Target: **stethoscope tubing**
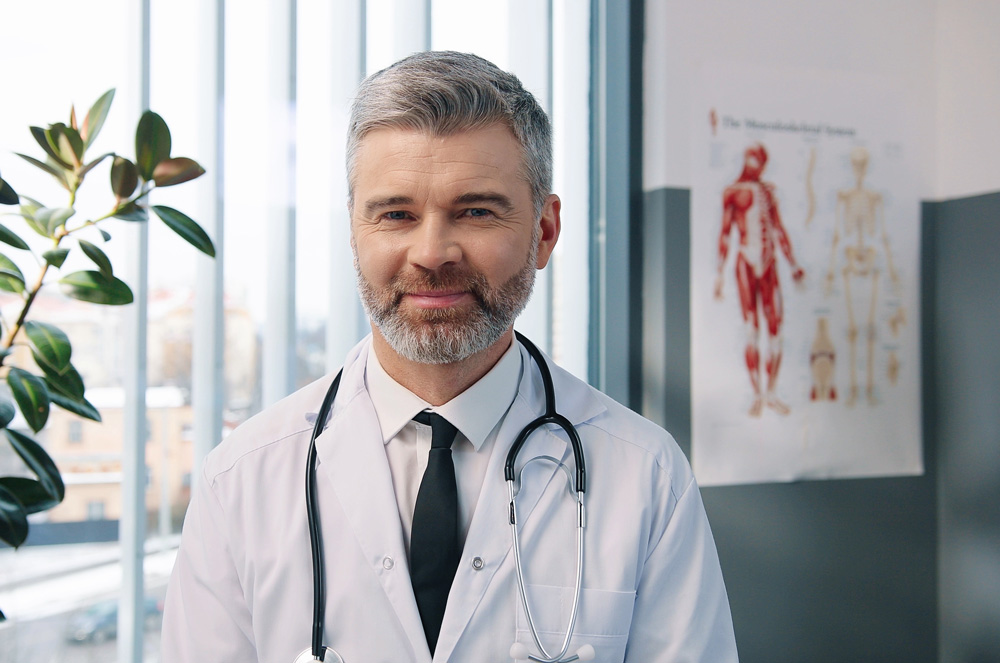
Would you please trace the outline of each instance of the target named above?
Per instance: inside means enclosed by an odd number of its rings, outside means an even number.
[[[326,599],[325,594],[325,565],[316,489],[316,439],[324,428],[337,393],[342,375],[341,369],[328,389],[315,422],[308,453],[306,480],[306,499],[307,517],[309,528],[313,570],[313,591],[314,597],[311,647],[314,660],[323,661],[325,656],[323,642]]]
[[[578,612],[582,583],[583,557],[583,532],[585,524],[584,494],[586,490],[586,471],[582,443],[573,424],[556,411],[554,388],[550,372],[543,356],[534,344],[516,330],[515,337],[524,346],[539,368],[545,397],[545,412],[522,429],[509,450],[504,471],[509,490],[510,502],[510,516],[516,572],[520,595],[534,642],[542,656],[529,656],[533,660],[543,663],[552,663],[562,660],[568,650]],[[524,583],[515,505],[515,461],[523,445],[535,430],[550,424],[560,428],[568,435],[573,451],[576,471],[575,486],[578,513],[577,538],[577,562],[575,596],[568,627],[560,653],[556,656],[550,656],[542,645],[531,614]],[[314,661],[323,661],[328,650],[323,644],[326,597],[325,592],[325,563],[316,489],[316,440],[325,427],[338,391],[343,371],[341,370],[328,388],[315,422],[308,450],[305,491],[313,570],[313,621],[311,633],[311,653]]]

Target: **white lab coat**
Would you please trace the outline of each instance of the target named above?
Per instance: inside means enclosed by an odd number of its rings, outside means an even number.
[[[596,661],[729,663],[738,660],[730,611],[715,548],[698,489],[685,458],[669,434],[550,363],[559,411],[577,426],[585,449],[588,475],[586,544],[582,599],[571,651],[588,642],[596,649]],[[304,493],[307,451],[312,425],[306,413],[315,413],[331,380],[329,376],[306,387],[245,423],[207,457],[184,523],[183,537],[166,599],[162,641],[164,663],[290,662],[310,644],[313,598],[311,562]],[[317,440],[317,482],[326,565],[325,643],[338,651],[347,663],[428,663],[432,662],[411,587],[397,507],[378,423],[363,377],[371,340],[366,339],[349,354],[329,426]],[[533,646],[518,595],[508,518],[509,499],[502,472],[506,454],[517,432],[544,409],[540,374],[522,347],[522,376],[518,393],[501,427],[447,605],[433,662],[506,663],[514,640]],[[546,644],[557,651],[569,618],[576,566],[575,511],[563,473],[551,462],[537,461],[526,468],[517,505],[530,606]],[[522,460],[549,454],[572,465],[570,446],[561,433],[537,432],[521,451]]]

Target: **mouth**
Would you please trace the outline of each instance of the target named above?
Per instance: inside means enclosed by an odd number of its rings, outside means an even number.
[[[445,309],[475,301],[473,294],[467,291],[451,290],[420,290],[403,294],[402,300],[416,308],[426,310]]]

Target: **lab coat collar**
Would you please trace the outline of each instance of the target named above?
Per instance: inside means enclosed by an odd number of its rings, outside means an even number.
[[[369,350],[366,362],[366,382],[378,419],[383,441],[386,445],[420,411],[429,410],[440,414],[457,428],[472,444],[476,451],[480,450],[491,432],[503,416],[517,393],[522,357],[513,343],[490,371],[462,393],[439,407],[432,406],[393,379],[381,365],[374,351]]]

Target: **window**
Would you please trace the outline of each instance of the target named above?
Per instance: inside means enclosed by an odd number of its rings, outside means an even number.
[[[147,0],[103,0],[97,13],[89,3],[12,3],[0,24],[0,61],[21,63],[4,69],[8,88],[33,91],[4,108],[0,129],[0,171],[21,193],[58,200],[59,188],[10,152],[37,153],[28,126],[64,121],[71,102],[79,115],[106,89],[117,88],[114,106],[99,140],[102,148],[130,152],[146,80],[150,106],[166,119],[173,135],[173,154],[195,157],[209,173],[189,186],[154,194],[198,221],[216,241],[221,262],[203,258],[157,221],[148,225],[148,261],[131,268],[139,241],[134,224],[118,223],[106,248],[118,275],[134,286],[146,351],[142,364],[129,352],[133,327],[127,311],[89,307],[85,312],[56,307],[53,317],[73,315],[74,361],[90,390],[102,389],[101,425],[71,420],[57,462],[75,481],[67,486],[67,523],[35,522],[32,527],[63,531],[80,565],[113,557],[117,543],[93,521],[136,521],[149,537],[175,542],[202,456],[231,429],[291,389],[339,366],[347,352],[368,330],[355,290],[345,202],[343,147],[349,100],[361,76],[414,50],[449,48],[477,52],[519,75],[553,115],[555,134],[555,187],[563,200],[564,230],[550,269],[539,279],[529,313],[517,324],[575,374],[587,377],[589,209],[589,4],[568,0],[469,3],[456,0],[368,0],[365,12],[353,3],[297,2],[294,15],[287,0],[249,0],[237,3],[149,0],[150,42],[120,38],[139,34],[138,10]],[[0,647],[12,662],[61,658],[62,636],[52,635],[43,652],[20,641],[27,628],[0,631]],[[40,614],[60,609],[61,596],[36,597],[53,603],[36,614],[18,612],[0,590],[0,605],[13,623],[38,621]],[[68,63],[63,53],[36,48],[38,24],[50,43],[88,43]],[[132,663],[158,648],[157,633],[149,631],[133,650]],[[129,428],[140,428],[142,459],[132,477],[126,460],[136,453]],[[114,581],[87,586],[94,602],[121,589]],[[165,592],[163,574],[146,578],[146,594],[157,600]],[[146,376],[145,407],[129,405],[139,392],[129,377]],[[28,546],[17,554],[52,559],[59,551]],[[113,644],[87,660],[117,661]],[[149,72],[137,73],[146,46],[150,49]],[[130,541],[120,557],[127,560],[141,542]],[[221,5],[225,6],[225,26],[214,25]],[[489,19],[490,39],[482,40],[481,23]],[[6,568],[8,550],[0,550],[0,568]],[[132,495],[121,488],[137,478]],[[373,38],[390,32],[401,39]]]
[[[86,519],[91,521],[96,520],[103,520],[105,517],[105,502],[101,501],[88,501],[86,509]]]

